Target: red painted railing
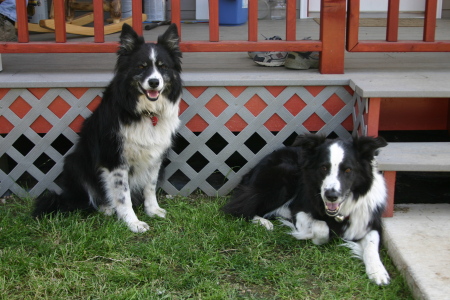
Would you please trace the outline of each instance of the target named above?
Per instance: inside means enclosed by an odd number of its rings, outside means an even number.
[[[322,0],[320,40],[296,40],[296,0],[286,0],[287,9],[286,26],[286,40],[280,41],[258,41],[258,0],[249,0],[248,31],[248,41],[219,41],[219,0],[209,0],[209,12],[210,16],[209,31],[209,41],[184,41],[180,43],[181,51],[186,52],[235,52],[258,51],[317,51],[321,52],[320,72],[325,74],[334,73],[343,73],[344,65],[345,7],[345,0]],[[26,0],[17,0],[18,26],[18,43],[0,43],[0,53],[97,53],[116,52],[118,43],[104,42],[102,0],[94,0],[94,42],[68,42],[66,38],[64,0],[54,0],[55,42],[30,42],[26,14]],[[171,0],[171,22],[177,24],[182,38],[181,28],[180,7],[181,0]],[[142,15],[142,0],[132,0],[132,16],[138,16]],[[142,33],[141,17],[133,17],[133,27],[138,33]]]
[[[386,40],[378,41],[371,40],[365,41],[360,41],[358,36],[359,24],[359,8],[360,0],[348,0],[347,27],[347,37],[345,41],[346,19],[346,0],[321,0],[321,19],[319,40],[296,40],[296,0],[286,0],[287,9],[286,26],[286,40],[280,41],[266,40],[258,41],[258,0],[248,0],[249,5],[248,26],[248,37],[246,41],[219,40],[219,0],[209,0],[209,41],[184,41],[181,30],[181,0],[171,0],[171,22],[177,24],[179,29],[182,40],[180,44],[182,52],[235,52],[258,51],[320,51],[320,65],[319,69],[322,74],[338,74],[344,72],[344,56],[345,50],[355,52],[450,52],[450,41],[436,41],[435,36],[437,0],[427,0],[426,5],[423,41],[398,41],[399,0],[389,0],[386,36]],[[94,42],[71,42],[66,40],[65,15],[64,0],[54,0],[55,42],[30,42],[28,31],[25,0],[17,0],[18,26],[18,43],[0,43],[0,53],[100,53],[115,52],[117,48],[117,42],[105,42],[104,33],[102,0],[93,0],[94,6]],[[137,32],[142,34],[142,25],[140,16],[142,15],[142,0],[132,0],[133,27]]]
[[[360,0],[348,0],[347,35],[346,50],[352,52],[450,52],[450,40],[440,41],[435,41],[436,22],[437,0],[426,0],[423,33],[423,40],[398,40],[399,18],[399,14],[400,0],[389,0],[387,16],[386,36],[386,40],[367,40],[361,41],[358,36],[360,13]]]

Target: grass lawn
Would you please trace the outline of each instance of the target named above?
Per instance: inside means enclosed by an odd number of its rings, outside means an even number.
[[[141,208],[137,209],[138,217],[150,225],[151,230],[141,234],[133,233],[114,217],[106,217],[99,213],[90,214],[78,213],[54,216],[37,220],[30,217],[31,203],[30,199],[6,198],[0,205],[0,299],[270,299],[413,299],[405,281],[393,265],[383,248],[381,252],[382,259],[391,277],[391,285],[380,287],[368,281],[363,263],[359,260],[351,257],[350,250],[339,246],[342,242],[338,240],[323,246],[317,246],[308,241],[299,241],[286,234],[288,228],[277,225],[272,233],[259,226],[223,215],[219,210],[227,199],[197,195],[190,197],[161,198],[160,205],[168,211],[166,219],[147,217]]]

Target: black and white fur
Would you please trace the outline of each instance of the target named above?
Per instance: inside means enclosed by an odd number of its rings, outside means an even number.
[[[84,121],[75,150],[65,158],[63,172],[62,192],[58,194],[54,192],[45,194],[36,200],[33,216],[39,216],[58,211],[65,212],[81,209],[96,209],[110,215],[116,213],[119,219],[125,222],[132,232],[144,232],[150,229],[148,225],[137,218],[132,206],[143,202],[146,213],[150,216],[165,217],[166,211],[159,207],[156,196],[156,187],[161,164],[172,142],[173,137],[179,125],[179,103],[182,91],[181,72],[181,53],[179,47],[179,38],[176,25],[170,25],[164,34],[158,37],[157,44],[144,42],[143,37],[138,36],[131,26],[123,24],[114,77],[106,89],[99,107]]]
[[[274,225],[267,219],[278,218],[292,229],[292,235],[299,240],[309,240],[318,245],[326,243],[335,235],[343,238],[356,256],[362,259],[365,265],[367,274],[371,280],[380,285],[389,283],[390,278],[380,259],[379,248],[381,229],[381,216],[386,204],[387,193],[384,178],[378,171],[374,158],[379,148],[388,145],[383,138],[357,137],[348,140],[340,139],[330,139],[317,135],[299,135],[293,145],[275,151],[264,158],[248,173],[244,177],[223,209],[224,212],[256,222],[271,230]]]

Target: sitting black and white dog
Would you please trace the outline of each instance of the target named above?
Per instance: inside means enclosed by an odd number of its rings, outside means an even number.
[[[131,26],[123,24],[114,77],[106,89],[100,105],[83,124],[79,139],[73,152],[66,157],[64,162],[62,190],[60,194],[53,192],[45,194],[36,200],[33,216],[37,216],[58,211],[66,212],[81,209],[97,209],[108,215],[116,213],[119,219],[124,221],[132,232],[146,232],[149,228],[148,224],[139,220],[132,208],[133,204],[143,203],[147,215],[165,217],[166,211],[159,207],[156,196],[156,187],[161,164],[172,142],[173,137],[179,125],[179,104],[182,90],[181,71],[181,53],[179,47],[179,35],[175,24],[170,25],[164,34],[158,37],[157,43],[145,43],[143,37],[138,36]]]
[[[335,235],[343,238],[355,254],[364,261],[367,275],[378,285],[388,284],[390,279],[388,274],[379,257],[379,249],[381,226],[381,216],[386,205],[387,192],[384,179],[377,169],[374,158],[379,148],[388,145],[383,138],[357,137],[349,140],[339,139],[330,139],[317,135],[299,135],[291,147],[285,147],[275,151],[264,158],[248,173],[244,177],[234,191],[230,200],[223,208],[224,212],[237,217],[242,217],[259,223],[271,230],[274,226],[268,219],[279,218],[293,230],[291,234],[297,239],[306,240],[311,239],[313,243],[318,245],[326,243]]]

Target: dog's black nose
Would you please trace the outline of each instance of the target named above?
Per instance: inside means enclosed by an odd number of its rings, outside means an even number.
[[[325,193],[324,193],[327,200],[333,202],[337,200],[340,195],[341,194],[334,189],[329,189],[331,190],[326,190]]]
[[[153,78],[151,79],[149,79],[148,82],[149,86],[154,89],[155,88],[159,86],[159,79]]]

